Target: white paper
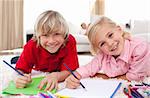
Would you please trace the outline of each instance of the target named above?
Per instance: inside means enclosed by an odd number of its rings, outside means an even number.
[[[120,82],[121,81],[113,80],[108,80],[94,79],[89,78],[85,79],[82,79],[81,82],[85,87],[86,89],[85,91],[81,86],[76,89],[70,89],[66,88],[56,93],[56,94],[64,96],[68,96],[72,98],[110,98],[110,97],[117,87]]]

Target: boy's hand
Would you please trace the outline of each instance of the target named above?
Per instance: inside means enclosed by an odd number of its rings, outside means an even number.
[[[38,87],[40,90],[46,85],[45,89],[43,90],[46,91],[50,91],[54,89],[57,89],[58,87],[58,81],[57,76],[57,72],[52,72],[54,73],[51,73],[45,76],[45,77],[40,83],[38,86]]]
[[[65,79],[66,87],[69,88],[74,89],[78,87],[79,85],[80,87],[80,82],[81,76],[78,72],[74,72],[74,73],[77,77],[78,79],[75,78],[72,74]]]
[[[32,82],[31,75],[32,74],[24,74],[24,76],[20,76],[16,77],[15,82],[14,80],[16,87],[17,88],[22,88],[26,87],[26,85]]]

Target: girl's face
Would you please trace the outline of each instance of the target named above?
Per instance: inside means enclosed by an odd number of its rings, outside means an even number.
[[[48,34],[44,34],[40,36],[40,42],[41,46],[47,50],[48,52],[52,53],[56,53],[62,45],[63,44],[65,40],[63,34],[59,32],[53,32],[55,33]]]
[[[104,53],[108,55],[116,56],[120,55],[123,50],[124,44],[124,40],[122,36],[123,32],[121,28],[118,26],[114,27],[110,27],[108,24],[104,24],[106,25],[103,25],[101,29],[97,30],[96,43],[97,44],[99,49]]]

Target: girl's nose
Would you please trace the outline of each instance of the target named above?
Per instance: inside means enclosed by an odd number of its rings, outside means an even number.
[[[113,44],[113,40],[109,39],[107,41],[108,46],[112,46]]]
[[[110,46],[112,46],[113,42],[111,41],[109,41],[108,44]]]

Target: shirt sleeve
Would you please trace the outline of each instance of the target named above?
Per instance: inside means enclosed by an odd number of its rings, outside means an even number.
[[[147,67],[146,67],[148,63],[148,60],[150,56],[150,49],[148,45],[148,43],[144,42],[141,43],[135,47],[135,49],[133,51],[132,55],[132,59],[130,69],[127,73],[126,75],[127,79],[131,80],[140,81],[138,80],[143,80],[144,78],[145,75],[146,77],[146,71]]]
[[[65,57],[61,66],[61,72],[63,70],[67,70],[65,66],[62,64],[64,63],[72,70],[76,70],[79,66],[77,54],[76,43],[76,42],[75,38],[71,35],[69,35],[68,42],[65,48],[68,48],[66,49],[67,51],[66,50],[67,54]]]
[[[33,60],[34,56],[33,58],[32,44],[33,45],[31,41],[30,41],[24,46],[23,53],[22,51],[21,55],[18,60],[16,64],[16,69],[20,70],[26,73],[31,73],[31,71],[33,66],[34,58]]]
[[[98,72],[100,71],[101,67],[101,63],[102,59],[101,55],[99,55],[95,57],[92,59],[92,61],[85,65],[81,67],[76,70],[82,77],[82,78],[86,78],[94,75]]]

